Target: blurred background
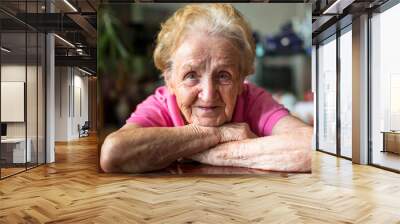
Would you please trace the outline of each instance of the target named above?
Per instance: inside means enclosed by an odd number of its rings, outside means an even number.
[[[154,40],[160,24],[181,5],[175,4],[154,4],[147,0],[140,4],[122,4],[125,0],[0,0],[0,116],[2,144],[0,144],[0,179],[5,178],[43,164],[55,162],[56,149],[61,151],[61,159],[65,155],[62,146],[81,137],[99,135],[99,145],[101,145],[102,133],[119,128],[136,106],[158,86],[163,84],[158,71],[153,67],[152,54]],[[268,0],[261,4],[258,0],[250,0],[251,4],[236,4],[254,28],[254,36],[257,41],[256,71],[249,80],[267,89],[295,115],[312,124],[313,94],[319,99],[315,104],[315,149],[358,163],[399,171],[400,101],[396,99],[400,92],[400,68],[396,57],[399,50],[400,32],[394,28],[400,20],[400,5],[398,0],[290,0],[299,3],[283,4],[284,0]],[[309,56],[312,32],[312,57]],[[370,24],[366,33],[363,24]],[[354,91],[353,87],[366,92]],[[368,39],[370,44],[361,44]],[[310,93],[310,84],[315,92]],[[106,130],[99,121],[104,121]],[[81,152],[80,147],[73,152]]]
[[[99,115],[105,134],[124,125],[126,120],[135,109],[136,105],[142,101],[148,96],[159,86],[164,84],[159,71],[155,68],[152,57],[155,38],[160,28],[160,24],[185,4],[170,3],[156,4],[113,4],[101,5],[98,12],[98,59],[99,95],[102,99],[102,111]],[[311,4],[242,4],[232,4],[246,17],[253,29],[253,35],[256,41],[256,50],[255,73],[247,79],[252,82],[270,91],[276,100],[284,105],[294,114],[309,124],[313,124],[313,95],[311,88]]]

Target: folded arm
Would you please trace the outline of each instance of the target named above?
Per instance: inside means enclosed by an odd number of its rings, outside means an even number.
[[[249,129],[247,124],[231,124],[220,127],[204,127],[193,125],[188,125],[180,127],[148,127],[144,128],[134,124],[126,124],[125,126],[108,136],[103,143],[100,156],[100,165],[105,172],[122,172],[139,173],[161,169],[166,167],[179,158],[189,157],[200,152],[210,149],[221,143],[232,141],[237,141],[250,138],[253,134]]]
[[[220,141],[220,137],[217,132],[217,129],[212,127],[203,127],[191,125],[187,125],[182,127],[152,127],[144,128],[134,124],[126,124],[125,126],[108,136],[103,143],[100,156],[100,165],[105,172],[123,172],[138,173],[162,169],[166,167],[173,162],[180,158],[189,156],[208,149],[217,145]]]
[[[311,153],[313,129],[296,118],[289,115],[281,119],[275,126],[271,136],[247,139],[238,141],[234,141],[217,145],[211,149],[197,154],[190,158],[206,164],[221,166],[234,166],[276,171],[307,172],[311,170]]]

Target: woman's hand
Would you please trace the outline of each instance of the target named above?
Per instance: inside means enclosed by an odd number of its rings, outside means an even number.
[[[180,127],[148,127],[144,128],[134,124],[126,124],[125,126],[108,136],[103,143],[100,156],[100,164],[102,169],[106,172],[121,172],[140,173],[162,169],[168,166],[173,162],[180,158],[189,156],[209,149],[216,146],[220,141],[218,129],[214,127],[204,127],[192,125],[188,125]]]
[[[218,131],[220,138],[220,144],[217,146],[208,150],[191,156],[190,158],[196,161],[203,163],[212,165],[229,166],[233,166],[227,159],[226,154],[235,151],[231,148],[236,148],[240,143],[236,141],[238,141],[257,138],[258,136],[251,131],[249,125],[246,123],[229,123],[218,127]],[[222,155],[225,154],[225,156]]]
[[[265,170],[291,172],[307,172],[311,170],[311,150],[305,149],[282,149],[278,151],[268,149],[267,144],[263,144],[261,138],[255,141],[253,140],[242,142],[232,142],[221,144],[209,150],[194,155],[189,158],[199,162],[215,166],[228,166],[252,168]],[[244,147],[247,145],[251,147]]]
[[[311,169],[311,164],[312,148],[311,144],[313,132],[312,128],[308,126],[298,124],[296,120],[289,117],[287,119],[283,119],[279,125],[276,125],[274,135],[256,138],[252,138],[252,134],[246,130],[249,126],[234,124],[225,125],[220,128],[225,136],[221,137],[222,141],[231,140],[230,142],[222,143],[208,150],[192,155],[190,158],[199,162],[216,166],[234,166],[252,168],[275,171],[296,172],[309,172]],[[287,125],[287,123],[292,123],[292,125]],[[232,140],[234,138],[242,140]]]
[[[228,142],[233,141],[237,141],[254,138],[255,138],[259,137],[251,131],[249,125],[246,123],[229,123],[219,127],[218,129],[220,137],[220,143]]]

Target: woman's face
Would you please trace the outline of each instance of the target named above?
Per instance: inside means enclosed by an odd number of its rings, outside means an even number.
[[[175,94],[178,106],[187,123],[197,124],[203,126],[219,126],[231,120],[235,106],[237,97],[240,93],[242,88],[243,78],[239,73],[240,57],[240,53],[233,43],[227,39],[222,37],[214,37],[203,34],[187,35],[173,55],[171,70],[165,74],[167,85],[170,91]]]

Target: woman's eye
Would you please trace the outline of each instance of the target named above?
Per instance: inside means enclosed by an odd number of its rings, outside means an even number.
[[[197,78],[196,74],[194,72],[190,72],[184,76],[184,79],[187,80],[193,80]]]
[[[218,75],[218,79],[223,82],[227,82],[231,81],[231,75],[227,72],[220,72]]]
[[[189,85],[193,85],[197,83],[198,82],[198,78],[196,73],[194,72],[191,72],[187,73],[184,77],[184,82]]]
[[[196,77],[195,73],[191,72],[192,73],[187,74],[185,78],[188,79],[195,79]]]

